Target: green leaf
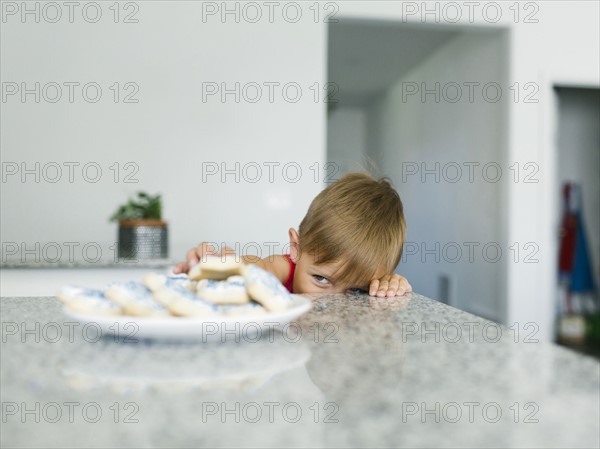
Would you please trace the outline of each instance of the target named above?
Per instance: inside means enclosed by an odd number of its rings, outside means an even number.
[[[118,207],[117,211],[110,217],[110,221],[132,220],[141,219],[153,219],[160,220],[162,217],[162,203],[160,194],[153,196],[141,191],[137,193],[137,199],[130,199],[124,204]]]

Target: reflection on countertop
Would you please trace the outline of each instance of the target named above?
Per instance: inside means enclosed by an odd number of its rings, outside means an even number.
[[[223,342],[193,343],[142,341],[126,343],[109,335],[98,339],[92,328],[84,330],[63,314],[59,303],[53,297],[1,299],[2,334],[1,369],[3,419],[2,446],[205,447],[383,447],[598,447],[600,431],[600,365],[596,360],[536,340],[535,325],[509,329],[419,295],[414,295],[381,300],[363,295],[310,296],[315,307],[286,330],[260,339],[236,341],[224,335]]]

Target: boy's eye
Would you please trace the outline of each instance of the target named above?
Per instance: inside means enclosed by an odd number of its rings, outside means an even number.
[[[313,275],[313,277],[319,284],[326,285],[330,283],[330,281],[326,278],[322,276],[318,275]]]

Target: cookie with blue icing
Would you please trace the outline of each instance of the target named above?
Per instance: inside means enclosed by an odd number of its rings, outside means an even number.
[[[154,298],[168,308],[172,314],[180,316],[209,316],[218,314],[218,306],[207,301],[199,295],[180,285],[166,285],[153,292]]]
[[[114,303],[107,298],[102,290],[72,286],[66,286],[61,288],[56,297],[65,304],[65,307],[75,312],[86,314],[108,316],[113,316],[122,314],[122,307]]]
[[[191,280],[185,275],[167,275],[156,273],[149,273],[143,277],[143,282],[146,287],[153,292],[156,291],[164,286],[173,286],[175,285],[183,287],[191,291],[196,291],[196,282]]]
[[[167,317],[171,316],[170,310],[155,300],[152,291],[147,288],[144,284],[137,282],[127,282],[125,283],[114,283],[109,285],[105,293],[110,300],[122,307],[125,314],[133,316],[160,317]]]
[[[179,276],[168,276],[156,273],[149,273],[143,277],[143,283],[152,293],[155,300],[164,306],[168,308],[175,299],[175,293],[173,293],[173,287],[179,287],[191,291],[188,284],[190,281]]]
[[[254,264],[244,266],[243,275],[246,282],[246,287],[250,297],[252,299],[264,306],[269,312],[277,312],[286,310],[293,304],[293,300],[290,294],[276,276]]]
[[[242,304],[247,303],[250,299],[247,292],[244,278],[240,276],[232,276],[223,281],[211,279],[203,279],[198,282],[197,289],[197,293],[208,301],[215,304]]]

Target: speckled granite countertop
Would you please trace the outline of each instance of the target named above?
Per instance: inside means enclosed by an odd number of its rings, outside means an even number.
[[[1,364],[2,447],[452,447],[598,447],[600,443],[600,363],[554,345],[535,342],[535,324],[501,328],[490,322],[415,294],[389,300],[340,295],[313,297],[314,309],[298,320],[300,332],[274,333],[270,339],[205,343],[117,342],[107,337],[95,342],[94,333],[85,336],[81,327],[72,327],[55,298],[1,298],[2,339]]]

